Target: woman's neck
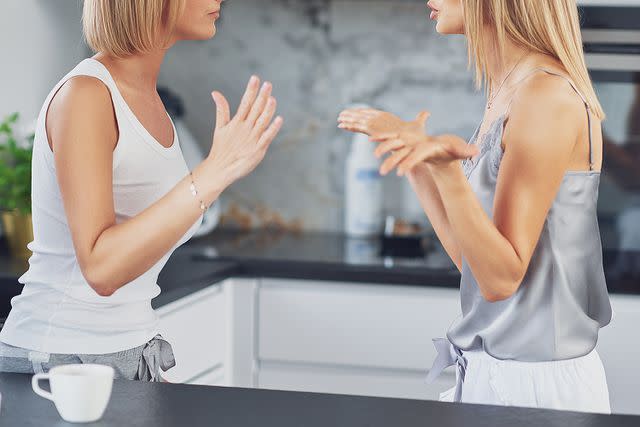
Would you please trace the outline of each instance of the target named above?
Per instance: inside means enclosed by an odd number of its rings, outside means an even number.
[[[154,52],[129,56],[124,58],[118,58],[105,54],[99,53],[94,56],[95,59],[103,63],[114,77],[120,84],[129,88],[135,88],[139,90],[149,91],[150,90],[155,91],[156,89],[160,68],[165,56],[166,50],[162,49]]]
[[[494,40],[489,38],[486,42],[485,52],[489,52],[487,60],[487,72],[488,82],[491,88],[495,88],[503,82],[510,72],[514,71],[514,67],[526,60],[526,57],[534,54],[530,50],[517,45],[511,41],[507,39],[504,44],[503,57],[500,57],[500,53]]]

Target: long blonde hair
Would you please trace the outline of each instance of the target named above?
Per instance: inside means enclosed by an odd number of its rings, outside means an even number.
[[[577,6],[575,0],[462,0],[465,20],[465,33],[467,38],[470,64],[475,64],[476,82],[479,88],[488,81],[488,52],[484,42],[486,36],[494,38],[499,58],[504,58],[505,41],[509,39],[514,43],[530,50],[548,55],[560,61],[596,116],[602,120],[606,117],[593,87],[585,61]]]
[[[160,31],[162,26],[171,31],[180,15],[184,4],[184,0],[84,0],[83,14],[82,18],[84,35],[88,45],[95,52],[102,52],[119,58],[141,53],[147,53],[163,45],[168,41],[161,38]]]

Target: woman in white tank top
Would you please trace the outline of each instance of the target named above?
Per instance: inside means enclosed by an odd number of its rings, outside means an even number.
[[[170,345],[158,335],[158,320],[150,301],[161,292],[155,280],[171,253],[191,237],[200,224],[203,213],[230,184],[254,170],[282,125],[282,117],[274,118],[276,102],[271,95],[271,84],[252,77],[234,117],[222,93],[211,94],[218,109],[211,153],[190,173],[184,161],[175,129],[156,91],[156,83],[165,51],[179,40],[199,40],[213,38],[223,0],[85,0],[83,15],[85,37],[97,55],[81,62],[52,89],[39,114],[33,151],[33,212],[34,240],[29,246],[32,252],[28,270],[19,280],[25,285],[22,294],[12,299],[12,309],[0,334],[0,371],[37,372],[62,363],[97,362],[112,365],[120,378],[159,380],[159,368],[166,370],[175,364]]]

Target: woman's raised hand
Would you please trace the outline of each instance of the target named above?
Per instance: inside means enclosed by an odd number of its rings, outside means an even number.
[[[420,164],[426,163],[437,166],[472,157],[478,153],[476,145],[470,145],[460,138],[453,135],[430,136],[425,133],[425,125],[431,113],[425,111],[421,112],[414,121],[406,122],[390,113],[369,109],[349,109],[342,112],[338,118],[339,128],[368,135],[372,141],[380,143],[374,152],[377,157],[388,156],[380,167],[380,174],[385,175],[397,167],[397,174],[402,176]]]
[[[391,113],[373,109],[365,108],[356,108],[354,109],[347,109],[341,112],[338,118],[339,128],[368,135],[372,141],[380,141],[400,134],[403,132],[423,132],[425,124],[430,114],[427,112],[421,112],[414,121],[405,121]]]
[[[260,88],[260,79],[253,75],[249,82],[236,114],[231,119],[229,103],[220,92],[213,92],[212,96],[216,106],[216,123],[211,150],[207,159],[211,165],[211,169],[217,169],[216,173],[224,179],[226,186],[247,175],[262,161],[269,146],[281,128],[283,120],[280,116],[273,119],[277,103],[272,94],[272,84],[266,81]]]
[[[399,176],[403,176],[421,164],[426,163],[432,166],[441,166],[472,157],[479,153],[476,146],[467,144],[464,140],[454,135],[427,136],[405,133],[400,139],[388,140],[382,143],[376,151],[376,156],[381,156],[391,151],[393,153],[387,157],[380,167],[380,174],[387,175],[391,170],[396,169]]]

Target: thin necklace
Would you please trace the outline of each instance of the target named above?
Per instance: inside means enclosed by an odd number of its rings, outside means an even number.
[[[491,95],[488,101],[487,106],[487,110],[491,110],[493,103],[500,92],[504,84],[522,61],[526,56],[527,56],[528,52],[525,52],[515,64],[507,75],[503,80],[496,91],[494,93],[492,97]]]

